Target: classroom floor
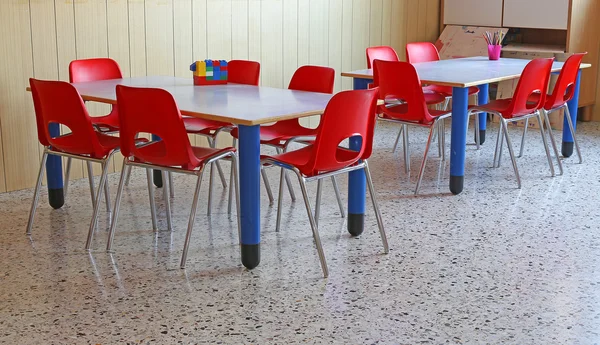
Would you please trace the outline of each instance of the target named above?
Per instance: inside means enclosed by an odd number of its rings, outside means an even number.
[[[530,131],[525,156],[518,160],[524,187],[519,191],[506,151],[501,169],[491,169],[496,125],[492,125],[481,151],[468,145],[465,191],[457,197],[448,192],[449,161],[441,164],[434,145],[419,196],[412,195],[426,137],[425,130],[412,130],[412,177],[407,178],[401,156],[390,153],[398,127],[381,123],[377,129],[374,155],[370,164],[390,244],[390,255],[383,255],[372,207],[368,203],[365,234],[351,239],[340,216],[330,183],[325,180],[321,222],[321,236],[330,269],[330,278],[323,279],[298,186],[295,190],[299,198],[293,205],[285,194],[283,231],[274,232],[276,209],[270,206],[262,188],[262,258],[260,267],[248,272],[240,263],[235,217],[226,215],[226,193],[216,184],[217,201],[211,218],[206,218],[206,182],[200,204],[186,271],[178,268],[187,222],[194,180],[186,176],[175,177],[174,232],[152,233],[144,172],[135,170],[121,208],[114,256],[105,252],[107,218],[103,208],[90,255],[83,250],[92,210],[86,179],[72,183],[65,208],[51,211],[44,191],[31,239],[24,235],[33,190],[0,194],[0,344],[287,344],[298,343],[355,344],[600,344],[600,276],[598,272],[600,257],[600,173],[600,123],[579,124],[579,134],[585,164],[577,164],[575,156],[564,161],[565,174],[551,179],[539,132]],[[162,193],[157,193],[160,229],[166,229]],[[278,172],[269,168],[271,185],[277,187]],[[109,176],[114,200],[118,174]],[[519,132],[513,129],[514,144],[518,146]]]

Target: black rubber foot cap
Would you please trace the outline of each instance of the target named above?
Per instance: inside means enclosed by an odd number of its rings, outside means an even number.
[[[61,208],[64,204],[64,195],[63,188],[58,188],[60,189],[48,189],[48,193],[49,203],[50,204],[52,208],[57,209]]]
[[[563,157],[567,158],[571,156],[573,154],[574,146],[574,142],[563,142],[562,145],[562,153]]]
[[[243,265],[248,269],[252,269],[258,266],[260,262],[260,244],[251,245],[245,244],[241,244],[241,257]]]
[[[450,190],[454,195],[459,194],[463,191],[464,181],[464,176],[452,176],[451,174],[450,179]]]
[[[348,232],[353,236],[358,236],[362,234],[364,230],[364,214],[348,214]]]
[[[480,145],[485,143],[486,137],[486,130],[479,130],[480,144]]]
[[[156,187],[161,188],[163,187],[162,175],[160,170],[153,170],[153,180]]]

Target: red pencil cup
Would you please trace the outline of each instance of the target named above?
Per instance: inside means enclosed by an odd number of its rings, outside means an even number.
[[[488,52],[489,60],[497,60],[499,59],[501,54],[501,50],[502,46],[500,45],[488,45]]]

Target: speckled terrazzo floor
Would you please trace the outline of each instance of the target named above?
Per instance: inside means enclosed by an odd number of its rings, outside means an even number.
[[[550,178],[538,132],[531,131],[525,156],[519,160],[524,187],[518,191],[508,159],[500,169],[491,169],[495,130],[480,152],[468,145],[465,191],[459,197],[448,194],[448,162],[441,165],[434,147],[419,197],[411,196],[424,145],[425,131],[411,131],[413,179],[406,178],[401,158],[390,153],[397,127],[379,124],[371,167],[390,243],[391,253],[383,256],[372,210],[368,208],[366,232],[358,238],[350,238],[339,215],[330,184],[326,182],[320,232],[330,268],[330,278],[323,280],[301,198],[292,207],[286,194],[283,231],[275,233],[275,212],[263,194],[262,207],[263,225],[261,266],[249,272],[239,262],[235,218],[226,215],[226,195],[218,186],[212,218],[206,218],[206,183],[197,219],[187,270],[178,269],[194,180],[188,177],[175,177],[174,232],[152,233],[144,174],[137,170],[125,192],[113,256],[104,252],[107,218],[103,211],[90,255],[83,251],[91,209],[86,180],[72,183],[66,208],[51,211],[44,192],[31,239],[24,234],[32,194],[31,190],[0,194],[0,344],[376,344],[600,344],[600,277],[597,269],[600,259],[600,178],[600,124],[585,123],[578,128],[585,162],[580,166],[573,157],[565,161],[565,176]],[[161,228],[166,229],[161,193],[157,195]],[[118,174],[109,176],[114,199]],[[269,171],[273,188],[277,185],[277,171]],[[512,130],[516,144],[518,132]]]

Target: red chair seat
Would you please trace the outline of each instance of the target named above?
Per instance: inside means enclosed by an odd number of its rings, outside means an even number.
[[[434,85],[430,85],[423,87],[425,93],[428,91],[438,93],[444,96],[444,98],[447,97],[452,97],[453,87],[448,86]],[[471,95],[478,94],[479,90],[479,88],[475,86],[473,86],[468,88],[468,95]],[[426,99],[427,101],[427,97],[426,95]]]
[[[416,124],[420,124],[429,125],[433,123],[434,119],[440,116],[447,114],[452,111],[448,110],[437,110],[429,109],[429,113],[431,117],[430,121],[425,120],[422,118],[418,119],[414,119],[414,115],[408,114],[408,108],[407,104],[397,106],[388,108],[380,115],[380,118],[391,120],[395,120],[413,122]]]
[[[505,118],[508,119],[518,117],[524,115],[530,114],[535,111],[535,108],[523,112],[515,113],[511,111],[510,106],[513,99],[505,99],[493,100],[488,103],[484,105],[476,106],[470,106],[469,109],[476,108],[483,111],[491,111],[499,113]],[[534,107],[537,102],[533,103],[529,103]],[[539,101],[539,93],[536,100]],[[530,97],[529,102],[533,102]]]
[[[119,125],[118,108],[115,106],[109,114],[102,116],[95,117],[91,117],[91,121],[93,125],[100,128],[104,132],[114,132],[119,130]]]
[[[281,125],[281,121],[272,125],[260,127],[260,140],[261,144],[268,144],[278,146],[281,141],[287,141],[294,137],[303,136],[316,136],[317,132],[317,129],[306,128],[300,125],[296,122],[289,125]],[[231,134],[234,138],[238,138],[239,133],[237,128],[232,130]]]
[[[230,123],[223,122],[205,119],[190,117],[184,117],[183,122],[185,126],[186,132],[194,134],[199,134],[210,135],[212,131],[220,129],[224,127],[233,127]]]
[[[162,165],[161,162],[161,157],[166,157],[167,151],[164,141],[158,141],[151,144],[138,148],[139,156],[134,157],[135,161],[142,163]],[[189,170],[193,170],[203,165],[206,160],[216,155],[226,152],[235,152],[235,148],[229,147],[218,149],[203,147],[191,146],[192,151],[197,160],[198,161],[193,161],[182,168]],[[150,160],[145,160],[139,157],[154,157]]]
[[[314,145],[310,145],[299,149],[276,155],[270,156],[265,155],[261,156],[261,160],[266,158],[274,160],[282,164],[297,167],[304,176],[309,177],[319,174],[337,170],[343,168],[333,162],[330,167],[321,167],[324,169],[317,172],[312,170],[308,166],[309,160],[313,157]],[[360,159],[359,152],[347,149],[342,147],[338,147],[335,154],[337,161],[354,161],[350,164],[345,165],[350,166],[357,162]]]

